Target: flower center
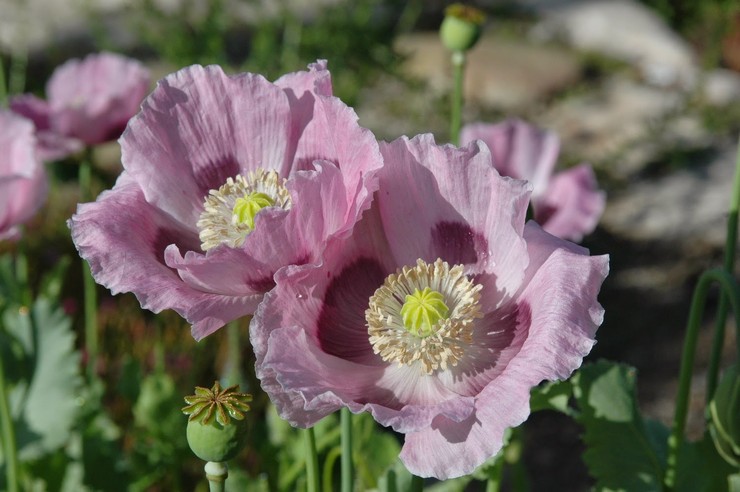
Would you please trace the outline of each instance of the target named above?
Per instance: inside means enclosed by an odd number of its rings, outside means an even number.
[[[291,206],[290,195],[278,173],[274,170],[268,171],[257,169],[246,176],[238,175],[234,178],[230,178],[217,190],[210,190],[204,201],[204,209],[197,223],[202,250],[207,251],[222,244],[235,248],[241,246],[250,232],[254,229],[256,216],[261,210],[271,207],[279,207],[286,210]]]
[[[472,342],[474,320],[481,317],[479,303],[481,286],[473,283],[464,273],[462,265],[450,266],[439,258],[431,265],[419,259],[415,267],[406,266],[386,278],[384,283],[369,300],[369,306],[365,313],[369,337],[374,352],[385,361],[396,362],[400,365],[418,365],[426,374],[456,366],[464,356],[467,348]]]
[[[274,206],[275,202],[272,198],[264,193],[257,192],[253,192],[245,196],[237,199],[232,212],[238,222],[247,225],[251,231],[254,227],[254,219],[257,213],[264,208]]]
[[[444,298],[442,294],[427,287],[421,292],[417,287],[413,294],[406,295],[405,300],[400,311],[405,328],[413,334],[419,337],[425,337],[432,334],[434,326],[441,320],[446,318],[449,312],[449,308],[444,302]]]

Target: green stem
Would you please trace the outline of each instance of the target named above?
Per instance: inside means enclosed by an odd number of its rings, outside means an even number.
[[[334,466],[336,462],[340,457],[342,453],[341,447],[335,445],[327,454],[324,462],[322,480],[323,488],[324,492],[333,492],[333,478]]]
[[[0,359],[0,427],[2,430],[2,434],[1,438],[4,448],[6,475],[6,485],[8,492],[19,492],[19,465],[17,453],[14,425],[10,411],[8,397],[8,388],[6,383],[3,364]]]
[[[486,482],[486,492],[499,492],[502,483],[504,466],[505,462],[503,454],[500,454],[498,458],[493,466],[488,473],[488,478]]]
[[[351,413],[348,408],[344,407],[340,410],[341,442],[341,447],[342,451],[341,458],[341,492],[352,492],[354,479],[353,474],[352,445],[352,422]]]
[[[209,492],[225,492],[225,481],[228,476],[228,468],[226,462],[214,462],[210,461],[206,463],[205,468],[206,477],[209,483]]]
[[[26,72],[28,57],[25,48],[22,52],[17,52],[12,56],[9,71],[9,95],[15,95],[23,93],[25,88]]]
[[[28,262],[26,252],[26,248],[25,235],[22,234],[21,238],[17,244],[18,249],[17,249],[15,261],[15,273],[20,292],[20,299],[22,304],[30,308],[33,302],[33,297],[29,280],[28,267]]]
[[[153,350],[154,352],[154,370],[156,374],[163,374],[166,372],[165,355],[163,335],[163,323],[158,316],[155,320],[155,338]]]
[[[228,385],[238,384],[241,388],[245,388],[245,378],[242,369],[242,355],[241,351],[242,347],[241,338],[241,319],[230,321],[227,325],[227,339],[228,361],[228,373],[227,375]],[[247,317],[248,321],[252,317]]]
[[[424,485],[424,479],[421,477],[414,475],[412,475],[410,486],[409,488],[410,492],[419,492],[423,491]]]
[[[87,366],[88,378],[93,379],[96,372],[98,348],[97,295],[96,284],[92,276],[89,265],[83,261],[82,263],[84,307],[85,346],[88,360]],[[85,156],[80,164],[78,176],[81,202],[86,202],[91,200],[92,190],[91,191],[92,171],[92,153],[90,147],[85,151]]]
[[[0,56],[0,107],[7,107],[8,93],[6,83],[5,75],[4,64]]]
[[[740,289],[732,275],[722,269],[713,269],[703,273],[695,289],[691,304],[680,368],[679,387],[672,432],[668,442],[668,452],[667,467],[664,482],[668,490],[672,490],[675,485],[678,454],[682,444],[689,403],[691,381],[698,335],[709,289],[713,282],[717,282],[731,305],[735,314],[736,328],[740,334]]]
[[[319,479],[319,474],[318,457],[316,447],[315,433],[313,428],[308,428],[304,430],[305,438],[306,462],[307,486],[308,492],[319,492],[320,488]]]
[[[726,323],[729,305],[726,296],[722,293],[717,310],[713,338],[709,362],[707,380],[707,403],[711,400],[717,385],[722,348],[724,341]],[[734,273],[738,226],[738,211],[740,207],[740,142],[739,140],[731,201],[727,222],[726,242],[724,252],[724,269],[730,274]]]
[[[451,113],[450,140],[453,145],[459,145],[460,129],[461,129],[463,98],[463,84],[466,56],[464,52],[457,51],[452,53],[453,77],[453,91],[451,105]]]

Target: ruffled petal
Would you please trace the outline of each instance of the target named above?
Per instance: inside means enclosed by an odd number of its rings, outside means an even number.
[[[603,319],[604,310],[597,300],[597,295],[609,270],[608,255],[588,256],[588,250],[546,233],[536,223],[529,221],[525,228],[525,237],[530,258],[523,289],[516,297],[518,306],[527,306],[531,313],[531,328],[525,345],[512,363],[531,374],[535,385],[542,380],[566,379],[581,364],[583,357],[589,353],[595,342],[595,334]]]
[[[146,202],[139,186],[124,171],[112,190],[102,193],[96,202],[79,205],[77,212],[69,221],[73,240],[81,256],[89,262],[95,280],[110,289],[112,293],[133,292],[143,307],[154,312],[173,309],[193,324],[193,335],[199,339],[231,320],[252,312],[261,298],[227,296],[199,291],[190,287],[164,262],[165,250],[172,244],[184,250],[198,248],[198,238],[171,218]]]
[[[495,124],[478,123],[465,126],[462,130],[460,140],[464,144],[480,138],[491,150],[494,166],[502,175],[529,181],[533,184],[532,196],[537,197],[544,193],[555,166],[559,150],[559,139],[554,132],[544,130],[517,119],[511,119]]]
[[[290,107],[285,92],[254,73],[228,76],[217,66],[202,67],[196,65],[181,70],[161,80],[152,94],[144,101],[141,112],[133,118],[120,140],[124,167],[140,185],[148,201],[193,230],[202,210],[204,198],[210,190],[219,188],[229,178],[258,168],[284,170],[293,157],[286,152],[290,148],[291,128]]]
[[[376,139],[370,131],[359,126],[358,117],[354,110],[337,98],[318,95],[305,92],[300,98],[290,97],[294,128],[300,128],[300,136],[297,140],[294,159],[292,163],[292,172],[313,168],[314,163],[321,161],[331,162],[341,170],[346,191],[347,217],[346,223],[350,226],[358,220],[364,210],[369,207],[373,193],[377,188],[377,172],[383,165],[383,159],[380,153]]]
[[[478,398],[475,404],[475,411],[464,420],[458,422],[443,416],[436,417],[428,428],[419,431],[406,434],[400,458],[408,470],[415,475],[422,477],[433,477],[443,480],[454,478],[472,473],[479,465],[496,454],[501,449],[506,428],[520,425],[529,416],[529,390],[509,379],[495,380],[489,385],[486,396]]]
[[[273,83],[292,94],[294,99],[299,99],[304,92],[309,92],[324,96],[333,96],[331,76],[327,66],[327,60],[319,60],[316,62],[308,65],[309,70],[290,73],[282,76]]]
[[[583,164],[563,172],[557,173],[550,182],[546,190],[539,199],[533,200],[534,218],[548,232],[561,238],[579,242],[586,234],[594,230],[605,208],[605,193],[599,189],[591,166]]]

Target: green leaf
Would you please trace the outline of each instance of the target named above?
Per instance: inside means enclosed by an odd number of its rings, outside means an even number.
[[[67,270],[71,262],[70,258],[67,256],[62,256],[56,263],[41,279],[39,290],[39,297],[44,297],[55,301],[59,301],[59,298],[66,275]]]
[[[726,463],[718,453],[710,437],[706,435],[699,442],[684,442],[679,452],[675,492],[723,492],[728,491],[728,476],[733,472],[733,468]]]
[[[81,383],[79,369],[79,355],[74,348],[74,334],[71,328],[71,321],[60,308],[43,298],[38,298],[34,304],[30,313],[26,310],[7,310],[3,318],[6,330],[18,343],[31,363],[29,373],[26,378],[18,382],[10,394],[10,402],[16,425],[16,435],[20,460],[35,459],[64,445],[69,436],[79,408],[77,398]]]
[[[378,478],[397,461],[401,447],[396,437],[389,432],[379,428],[369,413],[353,415],[353,453],[357,478],[361,480],[364,489],[376,487]]]
[[[637,408],[635,389],[635,371],[631,367],[605,362],[584,366],[573,378],[573,391],[581,412],[576,419],[585,428],[584,438],[587,448],[583,458],[596,482],[595,490],[640,492],[661,490],[664,471],[665,441],[667,429],[657,423],[645,424]]]
[[[530,406],[532,413],[542,410],[552,410],[561,412],[571,417],[575,417],[575,411],[570,407],[569,403],[573,395],[573,388],[570,380],[563,381],[549,382],[532,389],[531,393]]]

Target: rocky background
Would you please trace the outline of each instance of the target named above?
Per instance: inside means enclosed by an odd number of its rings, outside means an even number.
[[[470,55],[465,85],[464,122],[493,121],[515,115],[556,131],[562,138],[560,166],[591,162],[608,196],[606,212],[597,231],[583,241],[593,252],[611,254],[611,271],[600,297],[607,313],[592,357],[622,361],[637,367],[641,408],[649,417],[671,422],[683,336],[693,284],[703,269],[720,265],[740,123],[740,8],[733,2],[694,2],[708,5],[704,22],[687,29],[688,20],[674,9],[673,17],[655,6],[686,5],[693,2],[640,2],[629,0],[524,0],[507,2],[490,0],[476,3],[490,13],[484,37]],[[68,57],[103,48],[124,51],[144,59],[156,73],[162,75],[186,63],[153,46],[151,40],[170,35],[178,25],[189,25],[194,36],[213,42],[213,26],[208,28],[214,4],[229,15],[218,26],[223,58],[214,60],[208,52],[189,61],[228,63],[235,70],[254,67],[259,59],[269,75],[300,68],[317,57],[328,57],[338,92],[355,107],[362,123],[382,139],[433,131],[439,143],[447,141],[448,95],[452,83],[449,56],[436,35],[445,2],[262,1],[214,0],[0,0],[0,49],[13,78],[13,64],[27,64],[27,86],[38,92],[54,66]],[[533,490],[587,490],[590,482],[580,458],[579,428],[563,416],[537,414],[527,426],[525,463],[530,471]],[[396,30],[359,32],[355,36],[378,36],[368,41],[338,30],[337,39],[360,44],[323,55],[320,38],[313,51],[290,47],[305,46],[312,27],[339,17],[379,25],[391,19]],[[690,418],[690,433],[701,434],[704,375],[711,336],[707,328],[702,335],[693,389],[696,406]],[[77,200],[61,187],[53,191],[48,222],[71,213]],[[118,173],[117,149],[114,144],[102,152],[111,177]],[[276,27],[277,38],[263,37],[267,25]],[[366,64],[355,66],[354,57]]]

